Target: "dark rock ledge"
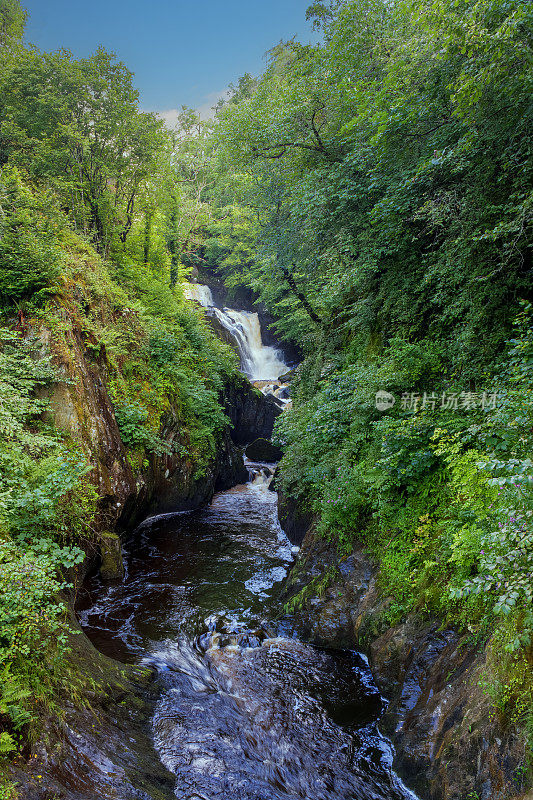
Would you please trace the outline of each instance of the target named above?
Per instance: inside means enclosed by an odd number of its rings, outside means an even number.
[[[385,733],[391,736],[396,748],[395,768],[413,790],[426,800],[533,800],[533,793],[525,793],[525,745],[513,727],[496,718],[489,699],[480,686],[480,678],[485,662],[488,643],[474,644],[470,637],[442,625],[439,620],[419,614],[411,614],[400,624],[389,627],[385,616],[390,600],[379,586],[379,570],[360,545],[348,558],[339,559],[335,548],[317,535],[311,516],[299,510],[298,505],[288,498],[280,496],[280,522],[293,543],[302,545],[298,559],[287,579],[281,600],[285,602],[329,569],[334,577],[321,597],[311,595],[297,614],[297,625],[301,634],[312,642],[325,646],[355,648],[368,655],[378,686],[390,703],[380,725]]]

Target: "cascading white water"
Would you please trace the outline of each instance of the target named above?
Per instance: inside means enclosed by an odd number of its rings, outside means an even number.
[[[233,310],[229,308],[220,309],[215,306],[211,290],[205,285],[188,283],[184,285],[184,293],[186,297],[197,302],[204,307],[210,309],[224,328],[230,333],[237,343],[243,371],[253,380],[275,380],[288,369],[279,350],[269,346],[265,346],[262,341],[260,320],[257,313]]]
[[[211,290],[208,286],[197,284],[187,283],[189,284],[184,284],[184,294],[187,298],[195,301],[204,307],[214,307],[214,303]]]

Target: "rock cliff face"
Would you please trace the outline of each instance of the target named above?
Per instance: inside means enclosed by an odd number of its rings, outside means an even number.
[[[66,382],[56,384],[50,395],[50,407],[57,426],[65,430],[81,444],[93,467],[92,478],[98,490],[99,527],[106,528],[125,527],[146,514],[191,509],[209,501],[216,488],[225,487],[246,479],[244,464],[227,431],[216,454],[203,476],[195,477],[196,463],[179,455],[180,445],[187,444],[177,419],[170,413],[163,419],[160,433],[162,440],[172,448],[172,454],[150,455],[144,468],[135,474],[127,458],[105,383],[105,363],[90,361],[78,332],[74,329],[70,335],[70,358],[60,363]]]
[[[278,515],[280,523],[287,536],[293,545],[300,546],[313,521],[313,517],[312,513],[302,509],[295,500],[283,494],[282,490],[278,490]]]
[[[92,467],[90,475],[98,494],[97,530],[123,530],[148,514],[190,510],[208,502],[215,492],[248,480],[240,448],[260,436],[270,437],[276,416],[281,412],[275,400],[263,396],[243,377],[237,376],[227,385],[220,399],[230,420],[207,467],[198,476],[198,466],[190,457],[179,454],[187,449],[187,434],[171,410],[162,420],[160,436],[170,448],[170,454],[148,454],[141,468],[134,469],[130,463],[120,435],[112,403],[106,388],[107,370],[105,356],[94,357],[81,330],[74,325],[66,335],[67,346],[59,353],[54,349],[50,332],[44,328],[39,334],[44,345],[52,345],[57,367],[65,381],[56,383],[49,393],[50,411],[58,427],[66,431],[82,448]]]
[[[82,331],[74,326],[66,335],[67,346],[58,352],[52,341],[51,332],[47,329],[40,330],[40,339],[54,352],[56,368],[64,378],[64,382],[54,384],[49,394],[50,411],[57,427],[67,432],[82,448],[92,467],[91,478],[99,494],[98,515],[98,528],[114,528],[126,503],[137,491],[136,480],[121,440],[111,401],[105,386],[106,368],[104,360],[89,357]]]
[[[385,614],[390,602],[379,586],[379,571],[360,546],[347,559],[339,559],[334,547],[317,536],[310,519],[299,516],[295,505],[282,498],[280,520],[293,543],[302,542],[300,556],[286,582],[284,600],[289,599],[308,586],[303,608],[297,614],[298,625],[304,635],[316,644],[359,649],[368,655],[378,686],[390,703],[381,725],[393,739],[396,749],[396,768],[409,785],[426,800],[508,800],[523,791],[525,747],[511,727],[495,717],[489,699],[479,684],[486,657],[486,647],[426,616],[412,614],[400,624],[389,627]],[[325,591],[312,591],[326,571],[330,579]]]
[[[270,395],[265,396],[258,390],[254,388],[244,378],[235,381],[225,388],[222,399],[223,405],[231,423],[231,436],[236,445],[243,446],[258,438],[271,439],[274,423],[277,417],[282,412],[282,408],[276,399]]]

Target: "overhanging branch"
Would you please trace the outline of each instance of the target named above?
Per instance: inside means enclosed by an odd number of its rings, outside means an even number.
[[[284,266],[280,264],[280,267],[284,277],[293,292],[303,306],[311,320],[322,328],[322,321],[305,296],[298,287],[294,277],[290,271]]]

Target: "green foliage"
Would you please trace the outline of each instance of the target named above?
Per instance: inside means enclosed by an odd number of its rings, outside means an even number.
[[[215,214],[223,217],[229,194],[242,206],[251,208],[261,226],[254,259],[246,268],[226,262],[222,270],[229,285],[248,282],[280,319],[279,331],[312,351],[323,334],[310,323],[300,296],[305,296],[339,347],[370,332],[376,341],[398,334],[410,339],[430,338],[442,342],[445,366],[466,380],[477,380],[502,349],[509,327],[511,298],[527,292],[531,219],[530,97],[531,89],[531,8],[525,3],[484,0],[459,3],[359,1],[314,7],[324,31],[324,42],[307,48],[292,40],[273,49],[269,66],[253,91],[222,109],[216,135],[221,190],[211,192]],[[283,268],[291,273],[299,293],[287,281]],[[489,332],[484,322],[489,314],[494,322]]]
[[[121,345],[115,337],[112,345],[116,367],[109,388],[114,401],[117,420],[125,446],[135,451],[138,460],[144,450],[160,455],[171,451],[161,438],[161,429],[172,420],[181,427],[183,436],[172,445],[182,456],[189,455],[197,466],[197,475],[202,475],[214,454],[216,444],[227,421],[219,401],[219,395],[227,379],[235,373],[236,355],[211,333],[198,311],[192,309],[184,299],[179,286],[172,286],[167,264],[163,273],[153,264],[143,264],[119,251],[116,255],[115,278],[128,292],[130,304],[136,308],[138,316],[134,350],[131,342],[125,340]]]
[[[165,239],[166,220],[163,214],[147,201],[142,218],[133,223],[127,240],[125,249],[128,255],[134,262],[144,265],[155,274],[170,280],[170,260]]]
[[[0,142],[0,163],[8,161],[24,166],[33,178],[51,183],[81,230],[92,236],[99,250],[107,254],[114,235],[126,241],[134,220],[135,205],[158,166],[158,160],[166,142],[162,121],[138,109],[138,94],[132,84],[132,75],[121,62],[101,48],[89,58],[76,60],[65,49],[48,55],[31,48],[17,50],[13,57],[7,59],[0,80],[0,104],[2,108],[2,136]]]
[[[305,607],[309,601],[316,597],[323,597],[327,588],[335,578],[338,572],[337,567],[333,566],[327,569],[320,575],[314,578],[284,604],[283,608],[285,613],[290,614]]]
[[[58,565],[69,566],[77,559],[65,551],[58,557],[56,552],[36,553],[32,550],[22,551],[12,542],[7,540],[2,544],[0,559],[0,586],[2,590],[2,603],[0,607],[0,624],[1,634],[0,665],[5,669],[9,664],[12,669],[27,670],[31,659],[39,660],[56,649],[58,644],[65,647],[68,627],[65,621],[65,607],[58,597],[63,584],[56,577]],[[14,719],[14,723],[20,727],[20,718]],[[60,649],[53,656],[58,657]]]
[[[57,244],[57,214],[54,220],[53,212],[54,204],[49,196],[33,193],[23,185],[17,169],[4,168],[0,174],[0,302],[9,303],[33,296],[41,290],[53,285],[59,274],[61,266],[61,252]]]
[[[531,396],[531,385],[533,377],[533,346],[531,332],[531,304],[525,304],[516,322],[516,337],[511,340],[510,356],[505,376],[501,405],[490,418],[490,430],[486,440],[490,448],[486,458],[476,465],[489,476],[487,482],[492,488],[492,504],[485,504],[486,529],[483,535],[479,574],[455,590],[455,595],[459,597],[474,594],[486,593],[495,598],[494,610],[496,614],[508,616],[515,611],[522,615],[522,632],[507,645],[515,650],[531,647],[533,632],[533,616],[531,612],[533,597],[531,579],[533,560],[533,464],[530,457],[533,416],[533,404]]]
[[[363,540],[379,562],[381,589],[393,598],[387,613],[391,623],[414,609],[436,614],[484,639],[495,629],[494,658],[502,657],[497,678],[487,678],[487,692],[501,704],[502,715],[510,710],[522,724],[530,704],[530,661],[533,636],[532,592],[533,526],[532,408],[531,306],[525,303],[516,321],[516,333],[487,393],[497,387],[498,401],[494,408],[450,409],[419,405],[409,411],[398,403],[386,413],[378,412],[373,403],[378,386],[388,386],[398,394],[411,382],[415,390],[427,376],[437,394],[448,387],[447,380],[436,381],[435,356],[427,352],[410,360],[407,344],[394,339],[378,361],[371,358],[353,365],[323,365],[312,383],[302,374],[294,407],[277,423],[277,439],[286,449],[281,465],[280,483],[284,491],[304,499],[319,516],[319,533],[337,543],[340,552],[349,552],[354,542]]]
[[[524,727],[530,738],[533,715],[533,689],[531,683],[532,650],[530,646],[516,648],[513,642],[520,636],[523,627],[521,615],[514,614],[503,620],[496,629],[488,648],[487,667],[480,681],[481,687],[493,702],[497,713],[503,724],[514,724]],[[531,760],[531,738],[528,739],[529,755]]]
[[[0,49],[8,47],[19,42],[23,34],[26,17],[26,13],[21,6],[18,0],[0,0]]]
[[[180,283],[193,266],[211,270],[232,292],[245,287],[274,314],[279,337],[297,342],[305,356],[293,386],[295,406],[278,420],[275,437],[284,450],[279,485],[319,517],[318,530],[347,554],[357,537],[379,561],[382,590],[390,595],[389,622],[414,609],[436,614],[482,639],[493,633],[486,689],[501,713],[525,722],[531,702],[532,589],[533,369],[531,306],[518,300],[531,294],[532,175],[531,118],[533,4],[515,0],[336,0],[313,3],[307,14],[323,38],[313,46],[284,41],[272,49],[262,77],[243,76],[209,123],[184,106],[176,130],[168,135],[154,116],[140,111],[130,71],[105,50],[81,60],[64,51],[48,54],[20,45],[24,16],[15,0],[0,0],[0,300],[6,307],[21,304],[21,334],[26,311],[42,309],[46,297],[56,296],[38,317],[69,354],[68,333],[75,325],[91,363],[103,366],[123,441],[135,466],[169,452],[162,435],[171,423],[180,433],[172,448],[194,464],[197,476],[207,469],[226,421],[218,398],[236,367],[234,354],[211,334],[200,313],[184,300]],[[89,535],[95,498],[78,448],[43,421],[42,391],[55,377],[40,345],[5,331],[0,332],[0,495],[1,564],[5,574],[31,575],[35,590],[26,596],[6,583],[1,648],[22,648],[6,681],[3,716],[10,720],[0,746],[9,751],[17,737],[33,668],[39,681],[61,655],[64,616],[57,598],[64,570],[82,558],[74,539]],[[439,398],[449,392],[498,394],[496,408],[440,405]],[[382,389],[394,394],[397,403],[385,413],[376,409],[375,394]],[[408,408],[400,398],[425,395],[435,401]],[[301,595],[325,589],[322,576]],[[97,258],[89,240],[107,260]]]
[[[165,249],[160,219],[155,215],[147,261],[136,228],[127,247],[113,239],[113,264],[104,265],[92,247],[70,231],[64,221],[47,233],[57,256],[55,273],[43,274],[37,283],[18,253],[14,264],[23,264],[22,278],[0,263],[0,281],[10,282],[25,300],[17,332],[0,328],[0,670],[4,677],[3,693],[0,697],[0,731],[3,754],[18,749],[38,720],[39,703],[51,703],[58,690],[67,691],[69,625],[62,595],[68,585],[63,576],[86,556],[78,544],[91,540],[97,493],[89,477],[91,470],[79,446],[54,428],[45,396],[50,385],[65,378],[57,372],[42,338],[31,338],[30,329],[50,331],[53,353],[68,363],[78,364],[72,346],[73,329],[83,343],[89,363],[106,365],[105,375],[114,403],[119,430],[135,466],[144,468],[149,454],[158,456],[176,453],[191,460],[198,478],[211,462],[221,433],[227,422],[218,398],[225,382],[235,371],[235,355],[209,331],[199,312],[186,303],[179,288],[170,286],[170,261]],[[16,170],[6,166],[3,175],[11,174],[19,207],[38,195],[27,189]],[[40,231],[38,220],[23,214],[13,223],[21,240]],[[162,436],[170,420],[180,434],[171,448]],[[38,302],[41,286],[49,298],[47,307]],[[16,297],[14,290],[4,298],[12,302]],[[34,273],[40,262],[35,258]]]
[[[60,439],[56,432],[44,426],[38,421],[48,404],[35,396],[36,389],[47,386],[56,376],[49,359],[43,352],[40,343],[22,338],[0,328],[0,428],[2,432],[0,455],[0,671],[3,680],[0,695],[0,721],[8,720],[8,729],[1,732],[4,754],[18,746],[20,732],[34,719],[28,708],[36,691],[42,696],[50,693],[61,671],[69,630],[60,593],[67,583],[60,577],[63,571],[79,563],[84,557],[84,552],[73,543],[77,536],[88,535],[95,504],[95,492],[85,485],[86,466],[79,454]]]
[[[236,355],[213,335],[200,312],[184,299],[179,280],[188,272],[186,262],[198,240],[197,229],[212,217],[203,197],[211,178],[201,150],[213,150],[207,139],[212,126],[185,109],[176,137],[165,131],[161,120],[140,110],[131,72],[102,48],[89,58],[77,59],[65,50],[45,54],[20,42],[25,15],[15,0],[0,0],[0,305],[5,313],[0,331],[0,699],[0,758],[20,750],[35,731],[42,705],[52,706],[59,693],[73,696],[68,654],[71,632],[64,600],[68,579],[94,541],[98,492],[86,454],[92,449],[83,407],[73,439],[55,427],[46,397],[55,381],[82,385],[80,358],[89,366],[82,382],[101,380],[113,401],[116,419],[131,465],[140,472],[157,458],[171,455],[186,459],[197,479],[207,472],[228,421],[219,400],[226,383],[236,373]],[[0,779],[0,797],[16,797],[14,788]],[[239,250],[239,230],[234,231],[230,248]],[[77,386],[70,395],[77,412],[78,405]]]
[[[0,447],[0,520],[20,542],[31,539],[42,551],[46,546],[47,536],[67,540],[88,527],[93,513],[94,495],[80,486],[87,471],[85,460],[74,450],[70,450],[54,431],[38,425],[38,419],[47,407],[46,401],[35,398],[35,390],[50,383],[55,375],[48,356],[42,355],[39,342],[23,339],[4,329],[0,329],[0,427],[3,437]]]
[[[6,778],[0,775],[0,800],[20,800],[20,796],[14,784]],[[0,738],[1,736],[4,734],[0,734]],[[6,733],[6,738],[8,735]]]
[[[248,286],[253,275],[252,269],[255,262],[256,252],[257,223],[249,209],[238,205],[231,205],[219,210],[220,217],[207,227],[207,237],[205,243],[205,258],[209,266],[216,272],[220,272],[224,275],[228,275],[227,284],[230,289],[234,286]]]
[[[134,449],[140,449],[155,453],[159,455],[169,451],[168,445],[146,426],[148,419],[148,411],[135,403],[123,403],[115,407],[115,415],[119,428],[122,440],[127,447]]]
[[[382,588],[392,596],[391,621],[414,609],[437,614],[483,639],[492,629],[502,632],[494,647],[505,649],[500,684],[509,678],[509,702],[517,707],[530,696],[513,670],[524,674],[531,648],[532,381],[531,308],[518,300],[531,294],[532,174],[531,117],[533,5],[516,0],[467,0],[452,4],[442,1],[337,0],[313,3],[308,12],[323,40],[308,47],[291,40],[272,49],[266,71],[256,80],[247,79],[219,109],[204,173],[211,171],[213,186],[201,194],[208,206],[190,263],[206,265],[232,289],[247,286],[273,312],[280,337],[295,340],[306,356],[293,385],[294,407],[277,422],[276,439],[285,451],[278,480],[282,488],[319,516],[318,531],[348,552],[355,538],[362,539],[380,562]],[[374,395],[381,389],[393,393],[397,402],[388,412],[377,411]],[[469,392],[498,397],[496,408],[467,403]],[[402,407],[401,397],[434,397],[433,402]],[[439,402],[445,392],[466,400],[455,405]]]

